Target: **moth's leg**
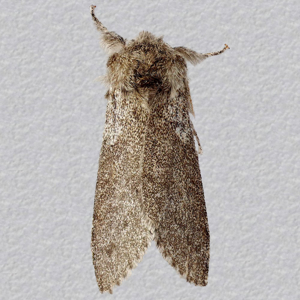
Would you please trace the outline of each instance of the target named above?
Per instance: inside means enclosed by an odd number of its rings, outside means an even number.
[[[225,51],[226,49],[230,49],[228,45],[226,43],[225,46],[222,50],[215,52],[203,54],[207,57],[219,55]]]
[[[196,131],[195,130],[192,122],[191,121],[191,125],[193,133],[193,134],[196,138],[198,145],[198,154],[202,154],[203,152],[200,142],[200,140],[198,136]]]

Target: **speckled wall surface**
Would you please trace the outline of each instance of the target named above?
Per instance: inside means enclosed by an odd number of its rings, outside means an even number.
[[[1,6],[0,108],[1,192],[0,240],[1,246],[0,299],[150,299],[273,299],[300,299],[300,220],[299,216],[300,168],[300,90],[299,86],[300,52],[300,1],[194,1],[80,1],[55,1],[10,1]],[[164,35],[164,40],[173,46],[185,46],[203,53],[222,49],[225,42],[232,48],[220,56],[211,58],[196,66],[189,65],[190,86],[196,115],[194,121],[204,152],[200,158],[211,236],[211,255],[209,279],[207,287],[195,287],[184,281],[161,256],[153,243],[139,265],[112,295],[99,293],[94,274],[90,247],[93,201],[106,105],[104,95],[107,89],[94,79],[104,74],[107,56],[99,46],[99,35],[94,26],[88,9],[91,4],[97,5],[96,14],[105,26],[126,38],[132,39],[143,29],[158,35]]]

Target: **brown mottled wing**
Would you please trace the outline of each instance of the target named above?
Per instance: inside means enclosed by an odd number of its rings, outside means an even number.
[[[149,220],[142,214],[141,199],[141,177],[145,139],[145,131],[147,119],[147,114],[134,98],[132,94],[125,97],[117,90],[110,89],[108,100],[105,129],[100,157],[94,208],[92,236],[92,245],[93,259],[97,281],[101,292],[108,291],[112,292],[112,287],[120,282],[137,263],[142,257],[153,238],[154,230]]]
[[[187,90],[179,90],[176,97],[172,99],[157,98],[153,105],[146,137],[143,180],[143,193],[145,205],[148,215],[155,222],[155,238],[158,247],[168,262],[188,281],[198,285],[207,285],[209,262],[209,233],[206,209],[197,153],[196,153],[192,127],[188,111],[189,106],[187,97],[189,94]]]

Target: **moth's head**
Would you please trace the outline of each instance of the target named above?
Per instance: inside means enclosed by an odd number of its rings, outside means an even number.
[[[110,86],[118,86],[127,91],[149,89],[158,92],[169,93],[173,96],[176,89],[177,90],[184,87],[186,79],[186,65],[185,58],[177,48],[173,48],[163,41],[162,37],[156,37],[149,32],[142,31],[135,40],[125,42],[122,47],[114,47],[115,51],[109,57],[107,64],[108,69],[107,80]]]
[[[173,98],[182,93],[186,96],[190,112],[193,113],[192,103],[190,97],[187,76],[187,70],[186,61],[196,64],[208,57],[207,55],[199,54],[194,51],[184,47],[177,47],[173,48],[163,41],[162,37],[157,38],[152,34],[148,32],[141,32],[136,39],[128,42],[116,33],[108,30],[97,18],[94,13],[95,6],[91,6],[91,14],[97,28],[102,34],[102,46],[109,52],[110,56],[107,63],[108,71],[104,81],[113,89],[118,89],[125,92],[134,92],[148,96],[154,93],[167,93],[169,97]]]

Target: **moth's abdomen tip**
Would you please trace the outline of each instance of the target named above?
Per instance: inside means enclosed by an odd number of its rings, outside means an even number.
[[[93,12],[93,10],[97,7],[95,5],[91,5],[90,8],[91,12]]]
[[[225,49],[230,49],[230,48],[226,43],[225,45]]]

